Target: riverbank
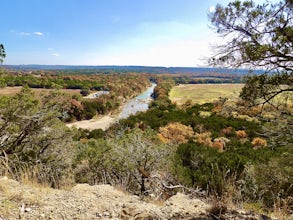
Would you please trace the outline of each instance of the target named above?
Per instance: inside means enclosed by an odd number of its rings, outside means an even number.
[[[67,124],[65,125],[70,128],[74,127],[79,128],[91,130],[98,129],[106,130],[108,128],[116,121],[115,117],[112,117],[108,115],[106,116],[102,116],[104,117],[94,119],[86,120],[79,121]]]
[[[121,105],[117,114],[110,114],[99,118],[95,118],[88,120],[84,120],[66,124],[69,129],[73,127],[91,130],[98,129],[106,130],[107,129],[113,124],[121,119],[129,117],[132,114],[134,114],[141,111],[146,111],[148,108],[148,104],[152,99],[151,100],[151,95],[156,85],[157,84],[152,84],[152,86],[148,88],[147,89],[146,91],[134,98],[129,100]]]

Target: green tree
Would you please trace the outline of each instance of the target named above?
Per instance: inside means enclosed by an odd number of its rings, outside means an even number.
[[[265,73],[260,75],[249,77],[241,94],[241,97],[255,104],[271,103],[275,97],[283,93],[293,91],[293,0],[281,0],[277,5],[269,2],[262,4],[256,4],[252,1],[241,1],[237,0],[228,4],[226,7],[218,4],[215,10],[209,16],[212,25],[218,34],[226,38],[225,43],[216,47],[216,53],[210,60],[210,64],[232,67],[248,67],[252,69],[258,68],[265,69]]]
[[[132,131],[118,134],[113,138],[104,140],[102,139],[90,139],[80,144],[75,161],[75,177],[77,182],[87,182],[91,184],[104,183],[108,183],[122,187],[131,192],[140,193],[144,193],[152,188],[147,183],[152,174],[153,174],[166,169],[167,158],[171,150],[159,141],[155,132],[149,129],[143,131],[135,127]]]
[[[2,63],[4,58],[6,57],[5,49],[4,48],[3,44],[0,44],[0,63]]]
[[[263,4],[257,4],[251,0],[241,1],[237,0],[230,3],[225,7],[218,4],[213,12],[209,16],[211,22],[217,33],[226,38],[225,43],[216,47],[216,53],[210,60],[210,64],[236,68],[243,67],[253,69],[264,69],[263,73],[256,75],[248,76],[240,97],[252,105],[260,105],[263,107],[271,106],[274,108],[267,108],[273,116],[270,121],[263,126],[263,135],[269,138],[269,144],[273,147],[279,147],[278,151],[283,148],[286,153],[279,157],[273,158],[266,164],[260,163],[252,166],[255,171],[255,179],[256,185],[259,190],[258,195],[263,201],[263,205],[271,209],[273,205],[277,207],[279,201],[283,201],[282,208],[288,207],[292,208],[292,170],[289,162],[292,158],[293,113],[292,108],[293,98],[292,94],[293,90],[293,0],[281,0],[277,3],[272,3],[270,0]]]
[[[165,160],[169,152],[169,150],[159,142],[155,133],[150,129],[143,131],[139,129],[135,129],[128,133],[120,137],[117,137],[113,142],[114,147],[111,154],[112,162],[111,161],[112,170],[115,170],[115,174],[117,178],[119,176],[120,181],[127,183],[128,190],[135,192],[138,188],[142,194],[147,190],[145,183],[147,178],[149,178],[152,172],[164,169]]]
[[[226,38],[224,45],[219,45],[216,49],[217,53],[210,59],[211,64],[232,67],[248,67],[252,69],[262,68],[264,73],[247,77],[246,83],[240,95],[242,99],[247,101],[251,105],[260,105],[263,107],[273,107],[274,111],[270,110],[270,114],[275,118],[271,126],[273,132],[263,132],[267,137],[278,136],[278,138],[273,138],[274,140],[278,139],[282,141],[277,145],[292,145],[293,115],[292,109],[293,97],[292,93],[293,91],[293,0],[282,0],[278,3],[274,4],[269,1],[263,4],[257,4],[252,1],[241,1],[237,0],[228,4],[226,7],[218,4],[213,12],[209,15],[211,23],[215,29],[217,33]],[[274,129],[276,124],[285,123],[282,131]],[[286,137],[279,137],[281,136],[290,133],[290,140]]]
[[[58,104],[52,101],[55,98],[51,96],[41,101],[35,99],[33,93],[25,87],[20,93],[13,97],[0,97],[0,164],[5,161],[6,166],[10,168],[10,174],[16,178],[20,178],[23,167],[34,173],[34,168],[38,168],[38,174],[34,177],[41,181],[49,182],[54,187],[59,187],[63,177],[67,176],[70,166],[71,150],[72,142],[71,133],[58,118],[60,116]],[[0,165],[0,172],[3,172],[4,167]]]

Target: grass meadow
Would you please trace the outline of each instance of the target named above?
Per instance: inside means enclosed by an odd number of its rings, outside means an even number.
[[[169,94],[170,98],[172,102],[176,102],[179,106],[180,105],[184,104],[187,100],[191,100],[193,104],[194,103],[202,104],[207,102],[211,102],[219,98],[219,97],[226,98],[231,98],[239,96],[239,94],[244,84],[182,84],[172,88]]]

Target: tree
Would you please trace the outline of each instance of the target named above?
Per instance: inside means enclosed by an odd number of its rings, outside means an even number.
[[[169,123],[168,125],[159,128],[159,137],[163,142],[167,143],[178,144],[187,143],[190,138],[191,140],[194,135],[194,132],[191,126],[187,126],[182,124],[178,122],[173,122],[175,123]]]
[[[264,126],[263,135],[271,139],[272,146],[278,146],[283,145],[292,146],[293,115],[292,107],[293,99],[293,0],[282,0],[278,3],[274,4],[268,1],[262,5],[256,4],[252,1],[241,1],[237,0],[230,3],[225,7],[218,4],[213,12],[209,16],[211,23],[217,32],[226,39],[225,44],[216,47],[216,54],[210,59],[210,63],[214,65],[221,65],[229,67],[247,67],[251,69],[264,69],[263,73],[256,75],[248,76],[244,87],[239,97],[248,102],[248,106],[261,106],[261,109],[268,109],[270,116],[270,122],[265,125],[270,128],[269,131]],[[283,125],[281,129],[278,125]]]
[[[0,63],[2,63],[4,58],[6,57],[5,49],[4,48],[3,44],[0,44]]]
[[[223,65],[229,67],[248,67],[252,69],[260,68],[265,70],[264,74],[249,77],[240,96],[254,104],[264,104],[268,103],[272,104],[275,97],[285,93],[293,91],[293,0],[281,0],[278,4],[266,3],[257,5],[252,1],[241,1],[237,0],[228,4],[226,7],[218,4],[214,12],[209,15],[210,20],[217,33],[226,38],[225,43],[216,48],[216,54],[210,59],[210,63],[214,65]]]
[[[72,134],[58,118],[61,114],[59,112],[60,107],[57,102],[51,101],[56,98],[52,93],[47,99],[43,98],[42,102],[36,99],[30,89],[24,88],[20,93],[13,97],[0,97],[0,164],[6,161],[5,165],[10,168],[10,174],[16,178],[20,178],[24,167],[34,173],[34,169],[38,170],[37,174],[31,174],[41,182],[49,183],[54,187],[59,187],[63,177],[67,176],[70,167],[70,163],[72,140]],[[4,166],[0,166],[0,172],[3,172]]]
[[[112,153],[112,160],[111,165],[115,175],[120,176],[119,179],[127,179],[128,189],[135,191],[135,189],[139,189],[142,194],[147,190],[145,183],[146,179],[149,178],[152,173],[157,171],[163,169],[165,161],[169,152],[166,146],[162,145],[157,138],[156,134],[151,130],[147,130],[143,131],[139,129],[135,129],[128,133],[115,139],[113,143],[114,147]]]

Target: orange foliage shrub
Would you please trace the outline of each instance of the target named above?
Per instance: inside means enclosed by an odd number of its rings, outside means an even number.
[[[168,139],[164,137],[160,132],[158,135],[159,140],[163,143],[167,143],[170,141]]]
[[[219,152],[223,152],[226,146],[226,144],[230,142],[230,140],[228,138],[224,137],[217,137],[219,138],[215,138],[213,143],[212,147],[218,148],[219,150]]]
[[[224,144],[223,143],[219,141],[214,141],[216,142],[213,142],[212,146],[213,148],[217,148],[219,152],[223,152],[224,150]]]
[[[266,140],[262,138],[257,137],[253,139],[251,143],[252,144],[254,149],[256,149],[267,146],[267,142]]]
[[[83,110],[83,108],[82,104],[78,101],[74,99],[72,99],[71,98],[70,103],[72,109],[76,109]]]
[[[212,110],[212,112],[217,114],[221,113],[222,109],[222,106],[218,105],[219,106],[215,106]]]
[[[188,141],[188,139],[192,138],[194,135],[193,129],[189,126],[187,126],[177,122],[173,123],[169,123],[167,126],[159,128],[159,134],[158,136],[161,141],[165,143],[171,143],[178,144],[187,143]]]
[[[223,129],[222,129],[221,133],[224,135],[230,135],[233,131],[233,127],[228,127]]]
[[[202,133],[197,133],[196,132],[194,141],[200,144],[200,145],[209,146],[211,147],[212,146],[211,133],[212,132],[206,132]]]
[[[236,134],[237,138],[241,138],[239,139],[246,138],[247,137],[247,133],[243,130],[240,130],[236,131]]]

